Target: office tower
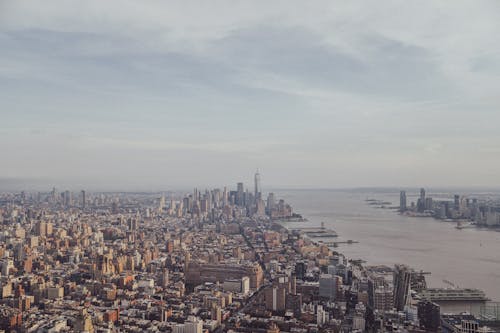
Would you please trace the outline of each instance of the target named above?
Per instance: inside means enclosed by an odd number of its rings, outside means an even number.
[[[450,207],[450,203],[447,201],[446,201],[442,204],[444,204],[444,209],[446,218],[447,217],[451,217]]]
[[[326,298],[330,300],[334,300],[335,299],[337,286],[336,280],[335,276],[334,276],[330,274],[321,274],[319,280],[319,296],[323,298]]]
[[[83,211],[86,207],[86,193],[83,189],[81,192],[81,208]]]
[[[301,316],[302,308],[302,294],[292,293],[291,293],[287,295],[286,300],[286,308],[287,310],[291,310],[296,318],[298,318]]]
[[[56,189],[54,186],[51,192],[51,202],[54,203],[57,201],[57,194]]]
[[[393,290],[388,287],[380,286],[374,289],[372,294],[369,294],[369,301],[372,305],[375,310],[382,311],[391,311],[394,307]]]
[[[211,192],[212,200],[212,207],[217,208],[221,208],[221,193],[220,189],[215,189]]]
[[[186,212],[190,212],[192,207],[192,201],[190,196],[188,197],[184,197],[182,201],[182,206],[185,208]]]
[[[270,215],[272,210],[273,210],[276,204],[275,202],[275,198],[274,193],[269,193],[268,196],[267,200],[267,204],[266,211],[267,209],[267,214]]]
[[[442,202],[440,202],[439,205],[439,210],[436,211],[436,217],[437,217],[441,219],[445,219],[446,217],[446,205]]]
[[[164,197],[163,193],[159,200],[158,211],[160,213],[162,213],[166,205],[165,195]]]
[[[71,192],[69,192],[68,190],[64,192],[64,203],[65,207],[70,207],[72,204]]]
[[[478,202],[476,198],[475,197],[472,201],[471,213],[471,217],[472,217],[474,221],[476,221],[478,220],[479,210]]]
[[[431,197],[427,197],[425,200],[425,210],[432,210],[433,208],[433,199]]]
[[[421,198],[422,202],[425,202],[425,199],[426,195],[425,190],[426,189],[422,188],[420,190],[420,200]]]
[[[199,216],[201,212],[200,206],[200,202],[197,200],[196,199],[193,203],[191,211],[192,214],[195,215]]]
[[[230,191],[228,197],[228,203],[231,205],[236,205],[237,201],[237,191]]]
[[[417,201],[417,210],[418,212],[422,212],[425,210],[426,198],[425,190],[426,189],[422,188],[420,190],[420,196],[418,200]]]
[[[207,198],[205,197],[203,197],[200,201],[200,209],[201,213],[207,213],[209,209],[209,203]]]
[[[295,268],[295,275],[297,279],[302,280],[303,280],[306,274],[307,268],[306,263],[302,261],[300,261],[296,263]]]
[[[227,206],[228,202],[228,194],[227,189],[225,186],[222,194],[222,205],[223,207]]]
[[[256,199],[255,210],[255,214],[258,216],[265,216],[266,206],[263,200],[259,199],[257,201]]]
[[[259,170],[258,172],[258,168],[254,176],[254,196],[255,200],[257,200],[261,199],[261,180]]]
[[[237,183],[236,200],[236,204],[240,206],[244,205],[244,184],[240,182],[241,183]]]
[[[254,198],[253,194],[248,191],[248,190],[249,189],[245,190],[243,198],[243,206],[250,208],[254,202]]]
[[[214,206],[213,203],[214,202],[212,197],[212,193],[210,191],[206,190],[204,195],[204,199],[206,199],[207,205],[207,211],[210,211],[213,207]]]
[[[420,325],[423,329],[424,327],[427,332],[439,332],[440,326],[440,307],[438,304],[425,300],[418,302],[418,317]]]
[[[458,212],[460,209],[460,196],[458,195],[454,195],[454,209]]]
[[[410,284],[411,276],[411,272],[408,266],[404,265],[395,265],[393,274],[394,294],[394,307],[399,311],[403,311],[409,300]]]
[[[401,191],[400,194],[400,212],[402,212],[406,211],[407,207],[407,200],[406,193],[405,191]]]
[[[286,287],[279,285],[277,286],[273,286],[272,288],[266,289],[265,294],[265,302],[267,310],[276,311],[284,311],[286,304]]]
[[[242,182],[238,182],[240,183],[237,183],[236,203],[236,205],[241,206],[245,205],[244,204],[244,186]]]

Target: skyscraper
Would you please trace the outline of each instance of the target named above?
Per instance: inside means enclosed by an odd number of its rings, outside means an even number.
[[[81,193],[81,208],[84,210],[86,207],[86,194],[85,190],[82,190]]]
[[[158,211],[160,213],[162,213],[165,207],[165,205],[166,203],[164,194],[163,193],[159,200]]]
[[[460,209],[460,196],[458,195],[454,195],[454,209],[458,212]]]
[[[65,207],[70,207],[72,204],[71,192],[67,190],[67,191],[64,192],[64,203]]]
[[[276,204],[275,200],[274,193],[270,193],[268,194],[267,203],[267,208],[266,206],[267,214],[270,215],[271,215],[271,211],[272,211]]]
[[[335,299],[337,286],[336,280],[335,276],[334,276],[330,274],[321,274],[319,278],[319,296],[323,298],[326,298],[330,300],[334,300]]]
[[[297,279],[302,280],[303,280],[305,276],[307,271],[307,267],[305,262],[303,261],[297,261],[295,267],[295,274]]]
[[[266,309],[273,311],[281,311],[285,310],[286,302],[286,289],[282,286],[273,286],[272,288],[266,289],[265,293],[265,297]]]
[[[222,205],[223,207],[227,206],[228,202],[228,194],[227,189],[225,186],[223,191],[222,198]]]
[[[406,211],[407,207],[407,200],[406,193],[405,191],[401,191],[400,194],[400,212],[402,212]]]
[[[403,311],[405,306],[408,302],[410,286],[411,272],[408,266],[404,265],[395,265],[394,270],[393,276],[394,292],[393,296],[394,298],[394,307],[399,311]]]
[[[422,188],[420,190],[420,197],[417,202],[417,209],[419,212],[423,212],[425,209],[426,195],[425,190],[426,189]]]
[[[242,206],[244,203],[244,186],[242,182],[238,182],[240,183],[237,183],[237,190],[236,203],[237,205]]]
[[[258,168],[254,176],[254,197],[256,201],[260,199],[261,199],[261,180],[259,170],[258,172]]]

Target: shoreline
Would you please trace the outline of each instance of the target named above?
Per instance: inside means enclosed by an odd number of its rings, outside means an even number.
[[[343,251],[339,250],[337,246],[329,246],[329,244],[320,241],[303,234],[303,238],[310,242],[312,244],[316,246],[326,245],[330,249],[344,256],[351,262],[359,264],[361,267],[370,266],[383,266],[391,268],[395,265],[401,264],[397,262],[392,262],[392,264],[371,262],[365,258],[360,258],[350,257],[344,254]],[[286,223],[291,221],[272,221],[277,223],[281,227],[287,230],[287,232],[291,234],[296,230],[311,228],[320,228],[315,224],[308,227],[295,228],[290,225],[286,225]],[[350,243],[340,241],[334,243],[343,244],[355,244],[360,242],[354,241]],[[433,286],[436,284],[432,284],[427,286],[428,289],[439,288],[444,288],[437,286]],[[493,298],[489,297],[489,302],[497,302],[497,300]],[[303,222],[311,222],[311,219],[303,218],[306,220]],[[475,227],[474,229],[487,229],[485,228]],[[409,265],[405,261],[402,264]],[[413,269],[418,270],[412,266],[409,266]],[[470,288],[465,286],[465,290],[466,289]],[[478,288],[476,287],[470,287],[471,288]],[[397,214],[402,216],[402,214]],[[444,287],[446,289],[449,287]],[[480,290],[484,292],[481,288]],[[486,292],[484,293],[488,296]]]

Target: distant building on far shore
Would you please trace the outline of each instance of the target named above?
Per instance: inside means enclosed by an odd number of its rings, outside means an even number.
[[[402,212],[406,211],[407,209],[407,202],[406,191],[401,191],[400,194],[400,204],[399,211]]]

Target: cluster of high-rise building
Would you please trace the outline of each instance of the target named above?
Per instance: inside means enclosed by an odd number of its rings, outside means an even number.
[[[202,193],[195,188],[192,194],[188,194],[180,200],[171,199],[168,207],[164,204],[159,207],[162,209],[166,208],[169,215],[180,217],[186,214],[191,214],[198,217],[203,216],[214,220],[223,214],[224,218],[241,217],[268,217],[274,219],[289,218],[293,216],[292,207],[283,200],[276,200],[274,193],[269,193],[265,201],[261,189],[261,177],[258,171],[254,174],[254,187],[252,192],[241,182],[237,183],[235,190],[229,190],[225,187],[222,189],[206,190]],[[164,203],[164,196],[161,201]]]
[[[406,191],[400,191],[400,204],[399,209],[401,213],[419,216],[432,216],[441,219],[466,219],[474,222],[478,225],[495,227],[500,225],[500,201],[491,198],[480,200],[477,198],[472,198],[455,194],[452,200],[444,198],[434,198],[426,195],[426,191],[422,187],[419,197],[409,205]],[[443,197],[447,195],[439,195]]]
[[[463,290],[459,300],[443,298],[446,293],[426,287],[424,272],[415,271],[405,265],[386,266],[364,266],[347,258],[333,248],[302,233],[286,230],[275,220],[292,216],[290,207],[270,194],[263,201],[258,172],[251,192],[240,182],[234,190],[213,190],[179,195],[175,193],[89,193],[82,191],[77,196],[67,191],[59,193],[55,190],[45,193],[0,193],[0,329],[9,332],[172,332],[203,333],[213,332],[302,333],[325,332],[437,332],[442,328],[440,309],[461,309],[462,303],[480,292]],[[467,317],[464,327],[481,327],[481,322]],[[474,300],[484,303],[486,297]]]

